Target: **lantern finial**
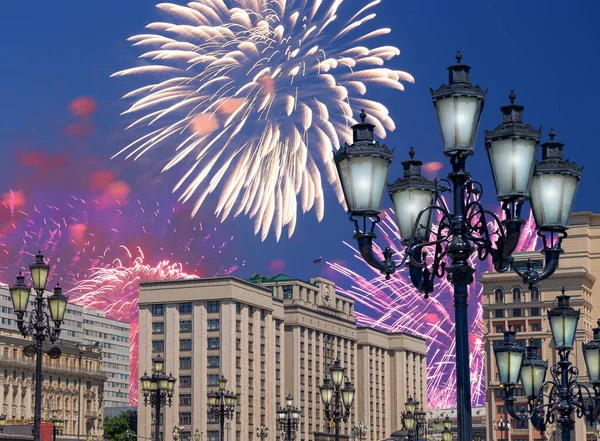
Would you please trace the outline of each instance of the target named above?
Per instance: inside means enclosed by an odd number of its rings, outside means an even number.
[[[411,146],[409,151],[409,155],[411,160],[414,159],[415,153],[415,151],[413,147]]]
[[[361,109],[361,112],[359,116],[360,116],[362,124],[363,123],[364,123],[367,116],[364,109]]]
[[[516,98],[516,94],[515,94],[514,90],[511,90],[509,96],[510,103],[513,104]]]
[[[462,55],[460,51],[458,50],[455,56],[457,63],[458,64],[460,64],[461,63]]]
[[[549,134],[550,140],[553,141],[555,137],[555,132],[553,128],[551,128]]]

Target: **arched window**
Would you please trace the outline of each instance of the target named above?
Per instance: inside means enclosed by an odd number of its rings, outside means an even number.
[[[540,300],[540,294],[539,287],[537,286],[533,286],[531,290],[531,301],[534,302],[539,302]]]
[[[498,303],[504,303],[503,290],[502,288],[496,288],[495,291],[495,302]]]
[[[521,302],[521,289],[518,287],[514,287],[513,290],[513,302],[516,303]]]

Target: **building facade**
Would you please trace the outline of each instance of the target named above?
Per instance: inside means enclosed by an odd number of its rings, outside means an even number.
[[[61,329],[61,340],[76,344],[99,345],[103,360],[102,367],[108,378],[104,394],[104,407],[129,407],[130,343],[130,328],[129,324],[106,318],[104,312],[69,303]],[[10,293],[7,286],[0,286],[0,330],[18,332]],[[31,298],[29,308],[33,308],[33,301]]]
[[[581,344],[592,340],[592,331],[600,317],[600,286],[595,284],[600,271],[600,215],[591,213],[573,213],[569,235],[562,243],[565,253],[561,255],[559,267],[553,276],[541,282],[530,290],[514,272],[484,274],[481,280],[484,288],[483,313],[484,321],[484,337],[486,357],[487,405],[487,439],[499,441],[537,441],[544,438],[528,424],[519,424],[507,415],[498,378],[493,350],[493,345],[503,339],[503,331],[507,329],[509,324],[517,331],[517,341],[526,346],[532,338],[541,349],[540,355],[551,365],[558,361],[558,355],[553,348],[552,336],[546,312],[556,305],[556,299],[564,286],[566,295],[571,296],[570,305],[581,313],[576,334],[576,341],[570,359],[580,370],[579,380],[586,384],[587,376]],[[578,419],[573,436],[577,440],[595,440],[595,427],[586,426],[583,419]],[[543,267],[543,256],[538,252],[515,254],[516,265],[524,265],[530,257],[538,268]],[[510,421],[510,431],[500,431],[495,424],[501,418]],[[525,405],[526,401],[524,397],[517,397],[517,406]],[[545,436],[550,440],[553,435],[551,426]]]
[[[65,421],[62,438],[83,438],[89,435],[102,438],[103,432],[103,392],[106,376],[102,369],[102,357],[98,347],[72,343],[58,340],[55,344],[43,346],[45,351],[53,346],[59,347],[62,353],[58,359],[51,359],[47,354],[43,355],[42,420],[48,422],[54,417]],[[35,358],[28,358],[23,352],[24,347],[31,344],[31,340],[23,338],[20,334],[7,331],[0,331],[0,411],[6,418],[6,426],[31,424],[33,420],[35,392]],[[7,426],[6,433],[11,432]],[[52,411],[57,411],[53,416]]]
[[[426,393],[422,382],[425,363],[425,340],[402,334],[388,334],[355,327],[353,299],[337,294],[334,283],[318,277],[307,282],[284,276],[266,277],[257,275],[247,280],[225,277],[177,281],[142,283],[140,289],[140,343],[140,373],[151,371],[151,357],[159,354],[165,357],[167,371],[178,378],[173,406],[165,409],[162,419],[164,433],[170,433],[174,425],[183,426],[183,439],[188,439],[197,428],[206,441],[218,441],[218,423],[207,420],[207,392],[217,388],[217,380],[221,372],[228,380],[227,388],[238,393],[238,404],[229,434],[231,441],[254,439],[256,427],[264,424],[270,427],[273,439],[281,440],[275,418],[276,411],[289,393],[294,397],[294,405],[301,409],[301,423],[296,440],[311,441],[316,435],[330,430],[318,391],[332,362],[338,357],[357,389],[352,416],[341,432],[347,432],[361,420],[370,427],[366,440],[379,440],[400,426],[399,411],[383,402],[394,393],[403,395],[394,399],[403,404],[411,393],[426,403]],[[150,407],[144,407],[141,399],[138,411],[138,434],[150,437],[152,415]],[[404,385],[407,377],[412,383]]]

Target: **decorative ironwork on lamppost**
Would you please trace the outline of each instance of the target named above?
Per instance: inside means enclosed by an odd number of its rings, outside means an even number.
[[[160,441],[160,416],[162,407],[172,405],[172,400],[176,379],[171,375],[167,375],[164,371],[164,361],[159,354],[153,360],[153,368],[151,377],[145,373],[140,379],[145,406],[154,406],[155,413],[154,428],[154,437],[155,441]]]
[[[336,359],[330,369],[330,376],[326,377],[324,382],[320,389],[321,398],[325,408],[325,414],[327,420],[331,419],[334,425],[335,431],[335,441],[339,441],[340,437],[340,429],[342,421],[347,422],[351,412],[351,408],[354,398],[355,390],[353,385],[347,378],[344,384],[345,368],[340,365],[339,359]]]
[[[208,392],[208,413],[214,417],[219,419],[219,425],[220,441],[224,441],[225,419],[233,419],[237,402],[237,395],[233,392],[226,390],[227,379],[221,374],[218,380],[218,391]]]
[[[256,434],[258,438],[262,441],[268,436],[269,431],[268,427],[263,424],[260,424],[262,425],[256,428]]]
[[[359,439],[357,440],[362,441],[363,437],[367,437],[366,436],[368,432],[368,427],[361,422],[359,422],[357,426],[353,427],[352,432],[354,440]]]
[[[293,441],[295,437],[295,432],[299,429],[300,415],[300,410],[293,406],[293,398],[290,393],[286,398],[286,407],[280,407],[277,411],[277,418],[280,430],[286,441]]]
[[[16,284],[9,287],[15,313],[17,317],[17,325],[19,330],[24,337],[32,337],[34,344],[23,348],[28,352],[36,355],[35,398],[33,435],[35,441],[40,441],[41,437],[40,429],[41,425],[41,407],[42,397],[41,388],[43,380],[42,369],[43,342],[48,338],[53,344],[58,338],[61,331],[60,327],[65,315],[67,304],[67,299],[62,293],[62,289],[57,283],[52,296],[43,296],[46,286],[50,269],[49,265],[44,262],[44,257],[39,250],[35,257],[35,262],[29,265],[33,287],[36,293],[34,300],[34,307],[27,321],[23,318],[28,306],[31,291],[31,287],[25,284],[25,278],[20,271]],[[52,358],[60,358],[61,352],[57,346],[49,350],[48,355]],[[50,318],[54,322],[54,328],[50,323]],[[45,311],[46,303],[50,314]]]
[[[555,423],[562,433],[562,441],[571,440],[571,433],[575,425],[575,418],[585,418],[587,423],[598,422],[600,415],[600,319],[597,326],[593,331],[593,340],[582,345],[583,352],[590,382],[594,390],[594,394],[583,384],[579,382],[579,369],[568,359],[574,345],[580,311],[573,309],[569,304],[570,297],[566,295],[563,286],[561,295],[557,297],[557,306],[548,311],[548,315],[554,346],[558,353],[559,361],[550,368],[551,380],[545,381],[548,365],[538,354],[538,349],[533,343],[525,350],[516,341],[516,332],[510,329],[504,332],[504,340],[494,348],[500,381],[504,389],[504,400],[508,413],[514,418],[523,423],[529,420],[533,426],[543,434],[548,425]],[[518,385],[522,386],[528,405],[517,408],[515,404],[515,389]]]
[[[409,151],[410,159],[403,162],[404,177],[388,186],[405,256],[398,262],[391,260],[394,252],[390,246],[385,248],[381,259],[373,244],[393,152],[374,138],[374,125],[365,121],[367,116],[363,110],[360,115],[361,121],[353,126],[353,143],[340,148],[334,156],[350,219],[354,224],[359,251],[364,260],[388,278],[402,265],[407,265],[412,284],[427,297],[434,289],[436,279],[446,276],[453,286],[455,313],[457,396],[457,428],[459,441],[472,441],[472,428],[469,350],[468,286],[474,282],[474,270],[469,258],[476,255],[481,261],[491,257],[495,271],[504,272],[512,268],[530,285],[550,276],[556,270],[581,174],[581,168],[562,160],[562,144],[554,141],[554,131],[550,132],[550,141],[542,146],[542,162],[535,163],[541,133],[523,122],[523,106],[515,104],[516,95],[511,91],[508,105],[501,107],[502,124],[485,134],[485,143],[504,220],[482,205],[483,187],[466,171],[466,159],[472,156],[486,92],[469,82],[470,67],[461,63],[462,55],[458,51],[456,64],[448,68],[450,82],[431,92],[444,144],[444,154],[449,157],[452,170],[447,178],[431,181],[421,175],[422,162],[415,159],[414,148]],[[522,204],[530,200],[539,235],[543,238],[545,262],[541,275],[535,271],[530,260],[526,271],[519,271],[513,267],[512,254],[518,244],[524,220],[521,214]],[[436,227],[432,227],[434,215],[439,219]]]

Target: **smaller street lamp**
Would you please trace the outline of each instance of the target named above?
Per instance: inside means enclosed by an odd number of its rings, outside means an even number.
[[[345,368],[340,365],[339,359],[336,359],[330,369],[329,377],[326,377],[324,383],[320,388],[321,396],[325,409],[326,420],[332,420],[335,430],[335,441],[340,441],[340,430],[342,421],[347,422],[349,418],[352,404],[354,399],[355,389],[351,382],[347,379],[342,389],[343,380],[345,373]]]
[[[176,379],[171,375],[164,374],[164,359],[159,355],[152,359],[153,369],[151,377],[145,373],[140,379],[145,406],[154,406],[155,409],[154,434],[155,441],[160,441],[160,414],[162,406],[172,406],[172,400]],[[175,427],[173,435],[175,437]]]
[[[286,408],[282,407],[277,410],[277,418],[280,430],[286,441],[292,441],[295,436],[295,432],[298,430],[300,418],[300,413],[299,409],[293,406],[293,398],[290,393],[286,398]]]
[[[178,441],[180,438],[181,431],[183,428],[184,427],[176,426],[178,425],[174,426],[172,433],[174,441]]]
[[[194,441],[201,441],[201,431],[200,433],[198,429],[195,429],[194,436],[193,434]]]
[[[208,392],[207,396],[208,400],[208,412],[214,416],[219,418],[220,436],[220,440],[224,441],[225,421],[227,419],[233,419],[237,402],[237,395],[233,392],[226,390],[227,380],[223,375],[220,375],[218,382],[218,390],[213,392]]]
[[[263,424],[260,425],[262,426],[257,427],[256,432],[257,437],[262,441],[268,436],[269,431],[268,427]]]
[[[368,432],[368,427],[361,422],[359,422],[357,426],[353,427],[352,431],[354,439],[359,439],[357,440],[362,441],[363,437],[367,437],[366,436]]]
[[[0,415],[0,433],[4,433],[4,429],[6,424],[6,415]]]

